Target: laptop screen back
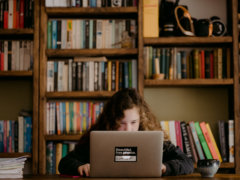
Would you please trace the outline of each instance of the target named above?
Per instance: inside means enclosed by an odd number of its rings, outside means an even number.
[[[91,167],[90,174],[91,177],[160,177],[161,175],[162,154],[163,150],[163,138],[164,136],[162,131],[139,131],[135,132],[119,131],[92,131],[90,135],[90,163]]]

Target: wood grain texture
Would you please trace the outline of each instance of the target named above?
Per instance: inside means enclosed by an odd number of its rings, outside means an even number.
[[[0,153],[0,157],[3,158],[16,158],[22,156],[27,156],[29,158],[33,157],[32,156],[32,154],[30,153],[21,153],[17,152],[15,153]]]
[[[29,77],[33,76],[33,71],[0,71],[0,77]]]
[[[79,135],[45,135],[45,140],[50,141],[77,141],[81,138],[81,134],[77,134]]]
[[[0,35],[34,35],[35,32],[34,31],[36,30],[32,29],[0,29]]]

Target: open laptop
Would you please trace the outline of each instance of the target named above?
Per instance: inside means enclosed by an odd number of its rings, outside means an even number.
[[[90,174],[91,177],[159,177],[162,175],[161,168],[162,162],[163,144],[164,136],[162,131],[139,131],[135,132],[121,131],[92,131],[90,135],[90,163],[91,167]]]

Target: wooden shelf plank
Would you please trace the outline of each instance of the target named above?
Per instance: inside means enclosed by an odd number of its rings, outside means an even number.
[[[33,72],[31,71],[0,71],[0,77],[19,77],[30,76],[28,77],[33,76]]]
[[[121,48],[123,49],[52,49],[46,50],[46,53],[48,57],[66,57],[83,56],[120,56],[133,55],[137,55],[138,51],[136,48],[130,49],[125,49]]]
[[[30,158],[31,156],[32,158],[32,154],[30,153],[22,153],[16,152],[14,153],[0,153],[0,157],[3,158],[14,158],[22,156],[26,156]]]
[[[84,15],[102,15],[107,14],[105,15],[114,14],[118,14],[116,15],[123,14],[137,14],[138,12],[137,7],[113,7],[95,8],[85,7],[87,8],[70,7],[72,8],[46,8],[46,13],[51,16],[51,15],[58,16],[67,16]]]
[[[170,37],[152,38],[144,38],[143,40],[145,45],[157,45],[166,44],[173,45],[178,44],[182,45],[193,44],[206,44],[223,43],[232,43],[232,41],[233,41],[231,36],[226,36],[222,37]]]
[[[74,91],[70,92],[47,92],[46,95],[47,98],[99,98],[97,99],[102,98],[107,98],[112,96],[115,92],[116,91],[95,91],[91,92],[85,91]]]
[[[34,31],[33,29],[0,29],[0,35],[33,35]]]
[[[144,81],[144,86],[146,87],[150,87],[167,86],[209,86],[226,85],[233,85],[233,79],[192,79],[174,80],[157,80],[149,79]]]
[[[234,163],[224,162],[223,161],[220,165],[220,168],[223,168],[228,169],[226,168],[230,169],[235,168],[235,167]],[[195,162],[194,164],[194,168],[197,168],[197,164]]]
[[[45,135],[45,140],[50,141],[64,141],[68,140],[77,141],[80,139],[81,135],[82,134],[79,134],[75,135]]]

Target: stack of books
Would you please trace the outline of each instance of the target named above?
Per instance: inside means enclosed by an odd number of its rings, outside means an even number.
[[[23,178],[23,170],[25,162],[27,159],[27,157],[25,156],[20,156],[22,157],[14,158],[0,158],[0,178]]]

